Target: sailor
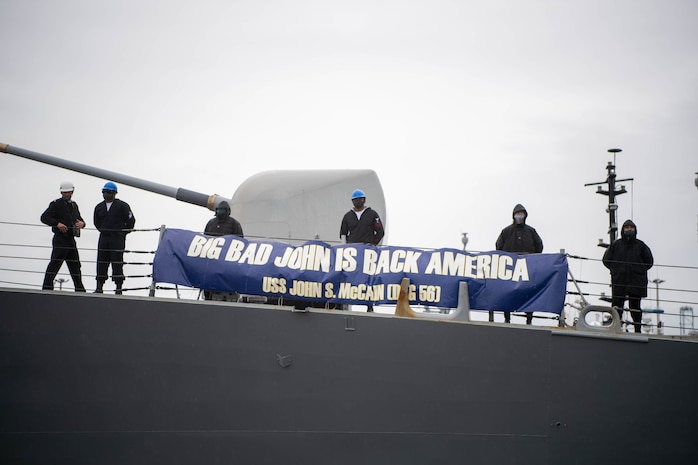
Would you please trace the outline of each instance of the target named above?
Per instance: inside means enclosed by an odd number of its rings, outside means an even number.
[[[230,216],[231,212],[231,209],[227,201],[221,201],[215,209],[215,217],[207,222],[204,233],[208,235],[216,236],[233,235],[244,237],[241,224],[234,218]]]
[[[234,235],[244,237],[242,226],[236,219],[230,216],[231,212],[231,208],[227,201],[221,201],[215,209],[215,216],[206,224],[204,232],[207,235],[215,236]],[[203,290],[204,300],[229,301],[236,302],[239,297],[239,293],[226,292],[210,290]]]
[[[540,253],[544,250],[542,240],[534,228],[526,224],[526,220],[528,215],[527,211],[523,205],[517,204],[514,208],[512,214],[513,222],[502,230],[496,241],[496,250],[519,254]],[[533,316],[532,312],[526,312],[526,324],[531,325]],[[510,323],[510,312],[504,312],[505,323]],[[489,321],[494,321],[494,314],[491,310],[489,313]]]
[[[378,245],[384,236],[384,226],[378,213],[366,205],[366,194],[360,189],[355,189],[351,195],[351,200],[354,207],[344,215],[341,222],[340,231],[340,237],[347,243],[360,243],[374,245]],[[373,313],[373,305],[369,305],[366,310]]]
[[[648,283],[647,272],[653,265],[653,256],[649,247],[642,241],[637,238],[637,229],[634,221],[628,220],[622,225],[621,237],[612,243],[603,255],[603,264],[610,270],[612,289],[612,306],[616,308],[622,321],[624,301],[628,300],[631,315],[636,333],[641,333],[642,311],[640,305],[641,298],[647,296],[647,287]]]
[[[100,234],[98,243],[96,287],[95,293],[102,293],[104,284],[108,277],[108,270],[110,263],[112,268],[112,279],[116,286],[115,294],[122,294],[122,286],[125,279],[123,272],[123,259],[126,236],[135,225],[135,218],[128,203],[115,198],[118,192],[116,184],[110,181],[103,186],[102,193],[104,200],[95,206],[94,213],[94,223]]]
[[[376,245],[381,241],[384,236],[384,227],[379,215],[376,211],[365,205],[366,201],[366,195],[361,189],[357,189],[352,192],[351,197],[353,208],[345,214],[342,220],[340,228],[340,238],[343,238],[345,243],[360,243]]]
[[[51,202],[40,218],[41,222],[52,227],[53,235],[51,258],[46,270],[42,290],[53,290],[54,280],[64,261],[65,261],[69,270],[76,292],[86,292],[81,277],[81,265],[75,239],[80,236],[80,230],[85,227],[85,223],[80,213],[77,203],[71,200],[75,189],[73,183],[65,181],[60,184],[61,197]]]

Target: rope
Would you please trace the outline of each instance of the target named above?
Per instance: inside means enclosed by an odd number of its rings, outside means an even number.
[[[698,266],[674,265],[669,265],[654,263],[652,267],[657,267],[672,268],[681,269],[698,270]],[[566,254],[567,258],[603,263],[602,259],[584,257],[570,254]],[[643,263],[633,262],[618,261],[612,260],[607,260],[607,262],[614,263],[644,265]]]

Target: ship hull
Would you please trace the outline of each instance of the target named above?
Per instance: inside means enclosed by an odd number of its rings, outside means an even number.
[[[286,307],[60,293],[0,290],[0,463],[301,463],[305,464],[410,463],[540,463],[652,463],[694,459],[697,453],[698,421],[693,398],[698,389],[698,343],[627,335],[608,336],[560,329],[414,319],[341,311],[295,312]]]

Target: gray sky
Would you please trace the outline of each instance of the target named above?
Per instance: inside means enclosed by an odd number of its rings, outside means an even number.
[[[492,250],[499,231],[511,221],[512,206],[523,202],[549,253],[564,248],[569,253],[598,260],[604,251],[595,244],[607,235],[606,198],[583,184],[604,180],[611,146],[624,149],[617,159],[618,176],[635,178],[630,192],[619,199],[619,221],[634,217],[640,238],[651,247],[657,264],[698,267],[698,191],[694,185],[698,136],[698,3],[692,0],[546,1],[222,1],[77,1],[3,0],[0,4],[0,77],[0,142],[200,192],[231,196],[243,179],[266,169],[371,168],[379,174],[385,192],[390,245],[461,248],[460,232],[468,232],[472,251]],[[74,196],[89,224],[104,181],[0,154],[2,221],[35,224],[65,178],[78,186]],[[167,226],[200,231],[211,216],[210,211],[121,185],[119,197],[131,204],[140,228]],[[50,233],[44,228],[12,228],[0,224],[0,243],[50,244]],[[655,266],[649,276],[666,280],[662,287],[696,289],[697,270]],[[572,272],[580,279],[608,282],[608,273],[596,262],[570,261]],[[130,235],[128,246],[155,249],[156,233],[142,240]],[[667,292],[659,297],[697,303],[696,294]],[[0,280],[32,279],[40,284],[42,275],[16,277],[0,271]],[[89,230],[79,244],[87,250],[97,244]],[[44,272],[45,261],[21,265]],[[84,273],[94,274],[93,264],[83,264]],[[669,303],[666,310],[677,313],[680,304]],[[47,248],[36,257],[49,257]]]

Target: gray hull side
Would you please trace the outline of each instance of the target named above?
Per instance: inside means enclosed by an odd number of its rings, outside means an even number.
[[[616,339],[576,337],[566,331],[508,326],[429,321],[340,312],[295,313],[270,306],[232,305],[151,299],[0,290],[0,463],[207,463],[400,464],[451,463],[651,463],[693,460],[697,453],[698,421],[693,397],[698,390],[697,343],[621,336]]]

